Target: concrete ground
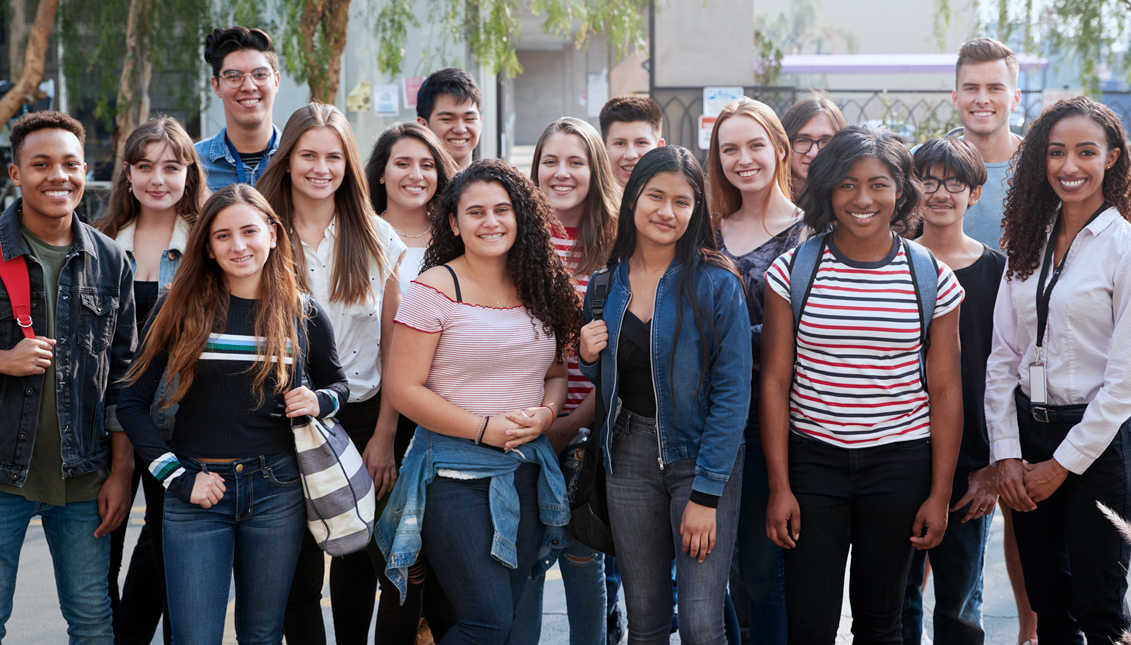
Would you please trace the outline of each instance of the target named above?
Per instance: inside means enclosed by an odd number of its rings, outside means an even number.
[[[7,625],[8,637],[3,641],[9,645],[36,645],[66,642],[66,625],[59,611],[50,557],[42,530],[37,520],[28,530],[22,553],[12,616]],[[993,523],[987,556],[984,616],[988,645],[1016,645],[1017,618],[1002,555],[1002,522],[999,514]],[[565,601],[559,572],[556,568],[549,573],[545,594],[542,644],[563,645],[568,644],[568,626]],[[141,525],[144,511],[140,496],[131,515],[122,578],[127,570],[129,556]],[[848,630],[851,620],[847,604],[843,612],[841,633],[837,644],[852,642]],[[329,593],[325,589],[323,603],[327,629],[333,643]],[[235,643],[230,604],[225,643]],[[928,593],[927,629],[931,631],[930,606],[933,602],[933,594]],[[672,643],[679,643],[678,636],[673,636]],[[160,636],[153,643],[160,643]]]

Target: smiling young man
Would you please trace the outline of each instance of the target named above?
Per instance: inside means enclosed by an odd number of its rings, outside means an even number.
[[[626,185],[633,169],[642,156],[654,148],[665,146],[665,141],[661,136],[663,116],[660,106],[651,98],[639,96],[622,96],[613,98],[606,102],[599,114],[599,122],[607,154],[613,169],[615,179],[622,188]]]
[[[1018,83],[1019,66],[1014,52],[1001,42],[988,38],[979,38],[965,42],[960,48],[956,69],[956,88],[952,94],[952,101],[963,127],[963,138],[974,145],[986,166],[987,178],[982,199],[968,210],[964,219],[964,229],[968,235],[994,249],[999,247],[1004,203],[1010,180],[1009,162],[1020,146],[1021,138],[1011,132],[1009,125],[1010,116],[1020,103]]]
[[[195,147],[206,172],[209,189],[214,192],[232,183],[244,183],[254,186],[267,167],[279,145],[280,131],[272,122],[273,103],[280,84],[278,58],[269,35],[259,29],[237,26],[226,29],[216,29],[206,38],[204,58],[213,68],[211,85],[216,97],[222,101],[226,125],[216,136],[198,142]]]
[[[472,77],[465,71],[453,68],[447,68],[435,72],[426,78],[420,87],[417,96],[417,122],[432,131],[440,140],[445,149],[456,162],[460,170],[467,168],[473,162],[473,154],[478,145],[482,127],[481,114],[482,94]]]
[[[121,379],[128,367],[137,342],[131,269],[125,254],[115,242],[80,221],[74,214],[85,186],[84,131],[81,123],[59,112],[47,111],[27,114],[11,127],[13,162],[8,175],[23,195],[0,215],[0,251],[6,260],[24,259],[30,288],[31,325],[36,338],[25,338],[10,303],[18,281],[0,285],[0,418],[0,535],[0,641],[5,637],[5,623],[11,614],[20,552],[30,520],[38,514],[51,549],[61,609],[73,644],[113,644],[108,577],[110,562],[110,533],[129,513],[133,452],[123,432],[110,432]]]

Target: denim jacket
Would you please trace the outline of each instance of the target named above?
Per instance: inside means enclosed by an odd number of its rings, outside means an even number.
[[[174,224],[174,228],[169,244],[169,248],[163,251],[160,258],[158,278],[158,300],[167,295],[186,248],[191,225],[185,218],[178,216]],[[162,437],[167,443],[172,441],[176,412],[179,406],[175,403],[165,408],[159,404],[164,398],[169,386],[163,378],[151,408],[151,415]],[[136,276],[137,266],[134,245],[136,222],[132,222],[119,230],[115,240],[127,255],[131,268]],[[111,415],[107,420],[108,429],[115,431],[123,430],[115,415]],[[143,327],[145,321],[139,321],[139,332]]]
[[[215,136],[198,142],[194,146],[204,169],[209,190],[215,192],[229,185],[239,182],[239,174],[236,168],[236,160],[226,142],[226,126]],[[272,125],[273,131],[272,145],[256,167],[249,174],[245,183],[254,186],[269,164],[280,143],[281,133],[277,126]]]
[[[461,478],[474,479],[490,478],[490,510],[494,534],[490,555],[510,569],[517,567],[516,538],[520,518],[519,499],[514,486],[513,473],[524,461],[540,466],[538,489],[540,521],[548,527],[565,526],[570,518],[567,494],[557,458],[548,439],[543,436],[506,453],[475,445],[469,440],[450,437],[418,427],[403,460],[398,479],[378,522],[375,538],[386,559],[386,575],[398,587],[402,604],[407,594],[407,569],[415,563],[422,546],[421,531],[426,504],[426,489],[441,469],[458,471]]]
[[[108,466],[110,454],[106,418],[113,417],[121,380],[127,370],[137,344],[131,267],[125,254],[115,242],[74,217],[72,221],[73,242],[59,277],[54,355],[56,377],[57,405],[62,443],[63,478],[76,477]],[[0,480],[22,487],[26,480],[35,437],[44,378],[42,374],[19,377],[0,375],[0,453]],[[25,254],[29,270],[33,329],[36,335],[47,335],[46,294],[42,266],[28,250],[20,231],[20,198],[0,215],[0,251],[6,259]],[[14,318],[7,289],[0,283],[0,349],[11,350],[24,337]]]
[[[678,294],[678,281],[682,268],[676,257],[657,283],[651,329],[651,362],[657,414],[657,460],[660,471],[668,463],[685,459],[697,459],[692,490],[719,497],[729,478],[743,437],[748,414],[751,390],[752,362],[750,324],[742,283],[732,272],[714,265],[700,264],[697,277],[697,296],[704,315],[713,322],[716,338],[706,346],[707,368],[700,381],[704,337],[698,331],[691,305]],[[594,383],[598,377],[607,412],[601,430],[605,469],[613,473],[610,435],[620,409],[616,359],[621,333],[621,326],[631,298],[626,261],[616,265],[602,315],[608,327],[608,345],[592,365],[579,360],[581,372]],[[584,299],[585,322],[592,321],[592,287]],[[684,310],[678,338],[674,338],[678,308]]]

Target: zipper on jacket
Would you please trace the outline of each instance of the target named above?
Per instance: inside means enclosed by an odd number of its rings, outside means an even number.
[[[654,420],[654,427],[658,449],[658,455],[657,459],[660,471],[662,474],[665,465],[663,459],[663,447],[660,435],[659,422],[659,407],[658,390],[655,379],[654,351],[654,337],[656,326],[652,324],[649,336],[650,374],[653,387],[655,404],[656,404],[656,416]],[[657,282],[650,323],[654,324],[656,304],[660,295],[660,285],[663,275]]]
[[[618,396],[614,407],[607,411],[606,424],[607,431],[606,436],[605,453],[608,457],[609,463],[609,474],[613,474],[611,446],[611,437],[614,427],[614,422],[619,413],[621,407]],[[623,321],[632,297],[631,291],[629,289],[629,298],[620,314],[620,322],[618,328],[618,337],[616,340],[616,346],[607,346],[607,349],[612,349],[613,367],[613,392],[617,391],[619,372],[617,365],[617,355],[619,348],[619,333],[623,326]],[[610,336],[610,341],[613,340]]]

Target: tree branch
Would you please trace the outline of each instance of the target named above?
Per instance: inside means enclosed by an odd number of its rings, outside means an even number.
[[[35,100],[44,74],[46,55],[60,0],[40,0],[35,19],[29,34],[23,71],[18,82],[0,101],[0,123],[6,123],[22,106]]]

